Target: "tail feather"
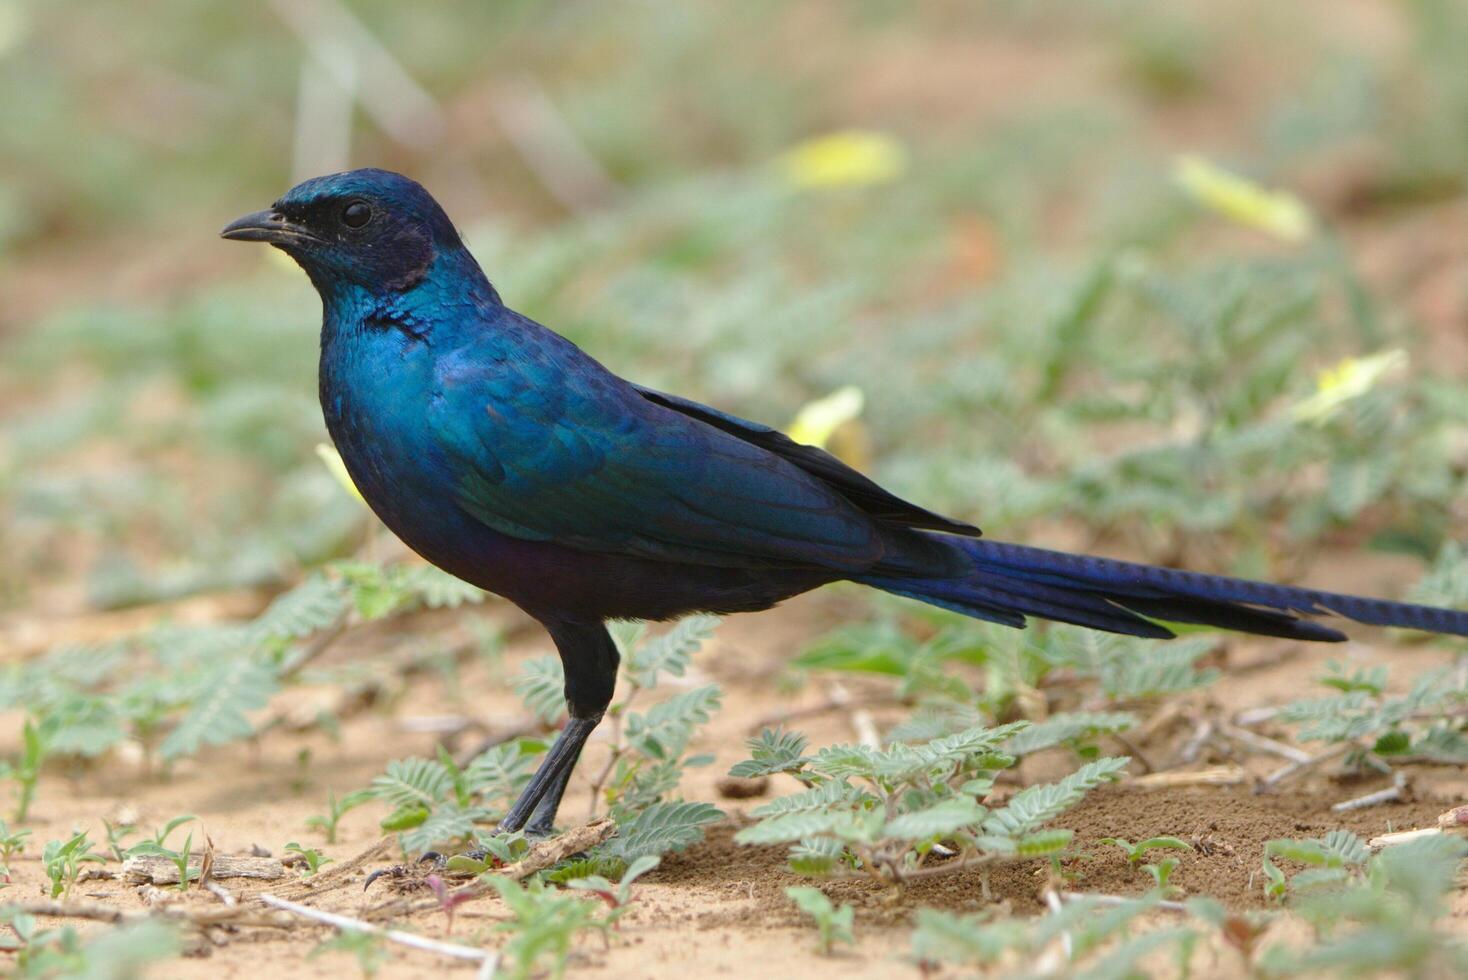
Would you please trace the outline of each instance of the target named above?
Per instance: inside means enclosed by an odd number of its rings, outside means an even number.
[[[1299,617],[1335,614],[1362,623],[1468,636],[1468,612],[1416,605],[1184,571],[979,539],[949,539],[967,558],[970,574],[938,579],[863,579],[867,584],[1007,625],[1021,625],[1025,616],[1035,616],[1118,633],[1164,638],[1174,635],[1153,619],[1209,626],[1249,633],[1313,641],[1338,642],[1347,638],[1339,631]]]

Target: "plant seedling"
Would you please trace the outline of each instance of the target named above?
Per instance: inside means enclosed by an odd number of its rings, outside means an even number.
[[[83,830],[65,841],[49,841],[43,850],[42,862],[51,884],[50,897],[55,898],[64,894],[68,899],[84,863],[105,863],[104,856],[90,853],[92,844]]]
[[[12,833],[5,822],[0,819],[0,862],[8,862],[12,856],[23,851],[26,839],[31,835],[32,831],[28,829],[21,829]]]
[[[609,909],[605,922],[608,927],[615,929],[619,920],[625,913],[631,901],[632,885],[638,877],[658,866],[661,858],[651,855],[643,855],[632,862],[623,873],[618,883],[614,884],[601,875],[591,875],[566,882],[568,888],[590,892],[598,896],[608,905]]]
[[[360,790],[349,794],[338,800],[333,791],[328,791],[328,812],[323,815],[313,815],[306,820],[306,827],[319,830],[323,833],[328,844],[337,844],[337,833],[339,822],[348,811],[374,798],[374,794],[368,790]]]
[[[302,873],[303,878],[315,875],[324,864],[334,861],[313,848],[302,847],[299,843],[293,841],[286,844],[284,850],[288,853],[299,854],[305,867]]]
[[[1128,863],[1134,866],[1140,864],[1144,859],[1148,850],[1165,848],[1192,851],[1191,845],[1177,837],[1167,836],[1157,836],[1133,844],[1122,838],[1109,837],[1100,839],[1098,843],[1105,845],[1113,845],[1121,848],[1126,855]]]
[[[855,943],[852,927],[855,910],[848,904],[843,904],[838,910],[827,896],[817,888],[808,886],[792,886],[785,889],[786,894],[800,910],[811,916],[815,921],[819,933],[820,950],[823,955],[830,955],[834,942]]]

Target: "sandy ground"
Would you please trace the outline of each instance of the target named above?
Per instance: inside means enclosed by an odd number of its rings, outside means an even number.
[[[787,696],[776,693],[782,661],[850,611],[850,596],[831,590],[758,617],[731,618],[699,657],[688,683],[719,682],[726,704],[695,747],[716,754],[716,765],[692,771],[682,790],[688,799],[719,801],[731,820],[712,829],[705,843],[668,858],[638,886],[636,904],[609,946],[590,936],[578,946],[571,968],[576,976],[682,977],[692,970],[728,976],[778,975],[837,968],[848,978],[919,974],[906,957],[912,911],[921,905],[971,912],[984,907],[975,873],[929,879],[899,893],[857,882],[829,883],[828,895],[856,906],[858,944],[832,960],[817,956],[814,933],[784,897],[783,888],[798,881],[785,869],[783,848],[738,848],[731,839],[743,812],[761,800],[720,800],[716,780],[743,756],[742,741],[762,720],[826,700],[828,680],[819,677]],[[34,851],[77,825],[104,839],[101,818],[127,818],[149,828],[179,813],[196,813],[219,854],[247,853],[257,845],[279,856],[286,841],[301,840],[343,862],[377,840],[380,808],[371,804],[346,815],[337,844],[325,846],[304,820],[322,809],[328,788],[339,795],[364,786],[393,758],[433,752],[434,736],[413,732],[414,719],[466,711],[499,731],[526,721],[503,679],[520,658],[548,651],[547,641],[507,610],[493,606],[466,615],[494,616],[509,624],[510,643],[501,668],[468,663],[458,684],[428,673],[414,676],[389,706],[362,710],[343,721],[338,738],[274,730],[250,745],[214,750],[179,764],[168,779],[149,778],[129,759],[44,780],[34,811]],[[1464,799],[1468,776],[1449,767],[1411,767],[1417,800],[1332,815],[1328,805],[1387,785],[1384,779],[1338,782],[1323,773],[1266,795],[1248,786],[1143,791],[1123,786],[1101,790],[1056,824],[1077,830],[1079,890],[1115,894],[1139,894],[1149,882],[1099,837],[1171,834],[1194,842],[1173,879],[1191,895],[1211,894],[1236,909],[1262,905],[1258,868],[1264,840],[1281,836],[1311,837],[1340,826],[1364,835],[1430,824],[1439,812]],[[1378,635],[1329,650],[1273,641],[1231,640],[1224,652],[1225,677],[1208,691],[1181,699],[1179,719],[1132,743],[1154,766],[1169,767],[1193,729],[1187,717],[1281,702],[1304,692],[1329,658],[1343,656],[1353,664],[1392,663],[1398,686],[1445,657],[1430,647],[1392,648]],[[353,959],[340,952],[306,960],[328,930],[306,926],[293,930],[216,930],[201,954],[156,967],[153,976],[242,978],[266,968],[281,973],[355,971]],[[996,873],[992,882],[1000,907],[1022,914],[1040,911],[1045,869],[1023,864]],[[496,898],[460,909],[450,939],[495,945],[490,926],[505,913]],[[463,968],[425,953],[394,949],[381,977],[419,977]],[[852,718],[842,710],[804,717],[797,724],[816,744],[853,739]],[[356,915],[385,896],[362,893],[357,871],[348,886],[304,901]],[[140,909],[141,893],[118,880],[80,884],[77,897]],[[16,879],[6,897],[41,897],[44,877],[33,852],[12,863]],[[1205,751],[1195,765],[1241,763],[1258,775],[1279,766],[1277,758],[1232,756],[1220,744]],[[327,695],[325,689],[284,692],[262,715],[274,716]],[[1230,975],[1240,966],[1230,951],[1207,950],[1197,964],[1205,974]],[[589,793],[579,773],[562,813],[567,824],[588,813]],[[409,927],[438,938],[447,935],[442,915],[434,911],[413,917]],[[415,630],[454,632],[456,613],[416,617]],[[1033,780],[1064,759],[1029,761],[1021,775]],[[857,702],[883,687],[845,679]],[[903,708],[872,708],[879,727],[901,717]],[[344,643],[331,657],[341,661],[373,654]],[[796,789],[777,780],[763,798]],[[215,896],[192,894],[189,903],[217,903]],[[594,742],[587,757],[595,762],[606,749]],[[1468,902],[1459,901],[1454,916],[1468,915]],[[230,885],[242,897],[259,889]],[[385,647],[402,634],[376,638]],[[0,718],[0,732],[18,728]],[[268,888],[291,892],[293,882]]]

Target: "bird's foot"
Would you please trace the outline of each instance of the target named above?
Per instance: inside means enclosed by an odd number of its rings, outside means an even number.
[[[435,851],[425,852],[417,861],[410,864],[398,864],[372,872],[364,882],[364,891],[379,879],[386,878],[393,882],[397,891],[411,891],[427,887],[427,878],[435,873],[460,878],[473,877],[495,866],[494,856],[484,849],[477,848],[459,854],[448,855]]]

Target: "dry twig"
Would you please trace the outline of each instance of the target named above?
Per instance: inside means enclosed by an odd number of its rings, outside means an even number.
[[[1409,800],[1411,796],[1410,784],[1405,773],[1399,771],[1395,776],[1393,785],[1387,788],[1334,804],[1331,808],[1333,812],[1345,812],[1394,801]]]
[[[339,930],[379,935],[389,941],[417,949],[457,959],[482,963],[490,961],[497,963],[498,953],[472,947],[432,939],[413,933],[383,928],[362,920],[309,907],[268,894],[257,896],[266,905],[298,916],[329,925]]]

